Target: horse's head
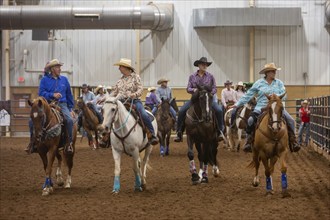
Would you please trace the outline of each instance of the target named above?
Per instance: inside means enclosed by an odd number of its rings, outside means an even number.
[[[254,97],[247,103],[247,107],[249,110],[253,110],[257,103],[256,98],[257,97]]]
[[[179,110],[179,109],[176,102],[176,98],[172,98],[169,102],[170,102],[170,104],[177,113]]]
[[[78,97],[77,102],[77,104],[78,108],[82,109],[84,105],[84,102],[82,97]]]
[[[119,104],[123,105],[114,97],[108,97],[104,103],[103,108],[103,113],[104,119],[102,124],[102,128],[105,129],[106,132],[109,132],[111,128],[113,123],[118,120],[118,106]]]
[[[287,93],[281,94],[283,95],[278,96],[274,94],[270,95],[265,94],[269,101],[267,107],[269,114],[269,119],[270,117],[269,124],[269,128],[274,132],[278,132],[281,128],[283,111],[284,107],[283,106],[282,99],[285,95]]]
[[[205,85],[207,86],[202,85],[204,86],[197,86],[198,91],[193,94],[192,103],[197,102],[198,102],[201,113],[202,119],[208,122],[211,120],[212,112],[212,107],[213,95],[211,94],[212,88],[212,87]]]
[[[38,98],[33,100],[33,101],[28,100],[28,104],[32,107],[31,108],[30,116],[33,123],[35,137],[37,142],[40,142],[40,140],[43,134],[47,120],[47,114],[48,116],[50,112],[50,108],[46,100],[42,97],[38,97]]]

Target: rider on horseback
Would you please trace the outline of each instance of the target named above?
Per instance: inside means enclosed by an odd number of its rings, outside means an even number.
[[[57,59],[52,59],[45,67],[45,76],[41,79],[39,87],[39,95],[45,98],[49,103],[53,101],[58,101],[58,105],[61,109],[61,111],[64,117],[64,124],[66,128],[68,133],[69,143],[67,143],[65,149],[67,153],[73,153],[72,138],[73,124],[72,113],[73,115],[72,109],[74,105],[73,96],[71,90],[70,84],[67,77],[60,75],[61,71],[61,67],[64,63],[60,63]],[[28,153],[33,153],[37,151],[34,145],[33,134],[31,134],[30,142],[28,146],[25,150]],[[34,124],[29,123],[30,128],[30,132],[34,130],[30,127]],[[46,74],[49,70],[50,74]]]
[[[262,109],[267,106],[268,100],[265,94],[270,95],[274,93],[277,95],[281,95],[285,92],[285,88],[283,82],[275,77],[276,71],[282,69],[277,67],[276,67],[274,63],[267,63],[264,67],[258,74],[265,74],[265,77],[257,80],[244,96],[232,107],[236,108],[245,104],[253,98],[257,93],[257,104],[254,110],[248,120],[248,123],[246,131],[247,135],[247,140],[245,145],[242,149],[246,152],[252,152],[252,145],[254,140],[254,136],[255,126],[258,116],[262,113]],[[290,149],[294,152],[300,151],[300,147],[297,143],[295,135],[294,119],[290,115],[284,108],[283,112],[288,128],[289,141]]]
[[[120,99],[133,99],[133,102],[136,107],[136,110],[140,113],[144,123],[151,133],[151,137],[148,142],[153,145],[158,144],[158,139],[155,134],[155,132],[150,119],[144,108],[142,103],[140,99],[143,91],[143,87],[141,83],[141,79],[139,75],[135,73],[134,69],[131,65],[131,60],[123,58],[121,58],[119,62],[114,64],[115,66],[119,66],[119,69],[122,74],[122,76],[117,82],[110,96],[116,97]]]
[[[162,78],[157,81],[158,86],[159,85],[161,85],[157,88],[156,93],[156,94],[159,100],[167,100],[171,101],[173,97],[172,98],[172,93],[171,89],[168,85],[168,82],[171,80],[164,78]],[[172,116],[174,120],[175,123],[176,121],[176,112],[172,106],[170,106],[170,111]]]
[[[225,113],[229,106],[230,106],[236,103],[237,102],[235,93],[236,93],[234,89],[231,88],[232,84],[233,83],[229,80],[225,80],[227,81],[224,83],[225,88],[222,90],[221,95],[222,111]]]
[[[194,62],[194,66],[200,68],[196,72],[190,75],[187,87],[187,92],[192,94],[198,90],[196,86],[208,85],[212,87],[212,93],[213,95],[217,93],[216,83],[213,75],[206,71],[208,66],[212,65],[212,62],[207,62],[207,57],[202,57]],[[182,142],[183,125],[187,110],[191,107],[191,101],[187,101],[180,109],[178,113],[177,132],[177,137],[173,140],[176,142]],[[223,113],[220,106],[217,104],[217,100],[212,102],[213,109],[215,112],[217,121],[218,129],[218,137],[224,129],[223,120]],[[214,98],[217,96],[212,96]]]
[[[149,87],[148,90],[148,94],[147,92],[146,98],[145,105],[149,107],[153,115],[155,115],[155,113],[157,110],[157,105],[159,104],[160,100],[158,100],[158,98],[155,93],[156,89],[155,87]]]
[[[96,115],[100,124],[101,122],[102,124],[103,118],[102,114],[98,111],[94,103],[93,103],[96,98],[94,93],[90,91],[89,92],[88,86],[87,84],[83,84],[82,87],[82,94],[81,96],[85,104],[90,103],[91,103],[90,107],[92,110]],[[78,119],[78,131],[80,131],[82,126],[82,119],[83,115],[82,110],[79,114]]]

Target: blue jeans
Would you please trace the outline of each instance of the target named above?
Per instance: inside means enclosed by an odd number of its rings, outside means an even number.
[[[301,144],[302,142],[302,135],[304,130],[306,131],[306,135],[304,143],[307,145],[309,141],[310,135],[310,124],[308,121],[307,123],[301,122],[298,132],[298,144]]]
[[[73,124],[73,120],[71,116],[71,114],[67,106],[67,103],[59,103],[60,109],[61,107],[61,112],[63,113],[65,120],[64,119],[65,125],[65,126],[67,129],[70,143],[72,142]],[[28,124],[29,122],[30,137],[32,137],[33,133],[33,123],[31,118],[30,117]]]
[[[60,103],[58,104],[61,109],[61,113],[62,112],[65,119],[64,122],[68,132],[69,141],[71,144],[72,140],[73,126],[73,118],[72,120],[71,114],[67,106],[67,103]]]
[[[181,107],[178,113],[177,128],[177,132],[182,132],[182,128],[183,124],[186,114],[187,110],[189,109],[191,105],[191,101],[189,100]],[[223,113],[220,106],[215,102],[212,102],[212,107],[215,112],[217,123],[219,130],[223,131],[224,130],[223,117]]]
[[[142,118],[145,125],[149,130],[152,134],[153,135],[155,136],[155,132],[153,126],[149,117],[145,110],[145,109],[141,101],[137,99],[136,99],[132,102],[135,104],[136,108],[136,110],[140,113]]]

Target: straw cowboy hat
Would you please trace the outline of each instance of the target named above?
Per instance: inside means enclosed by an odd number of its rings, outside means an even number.
[[[227,79],[224,83],[224,85],[231,85],[232,83],[232,81],[228,80]]]
[[[308,104],[308,100],[305,100],[301,103],[304,104]]]
[[[100,91],[98,90],[105,88],[101,85],[97,86],[97,88],[95,89],[95,93],[98,93]]]
[[[244,85],[242,81],[239,81],[236,86],[236,89],[240,86],[244,87]]]
[[[275,70],[281,70],[281,68],[279,67],[275,67],[277,66],[273,63],[267,63],[269,64],[265,64],[263,69],[259,72],[259,74],[263,74],[267,72],[268,71],[273,70],[277,71]]]
[[[46,70],[50,70],[51,67],[57,66],[61,66],[64,64],[57,59],[54,59],[50,61],[46,64],[45,68]]]
[[[154,87],[149,87],[148,90],[150,92],[156,90],[156,88]]]
[[[112,90],[112,86],[108,86],[107,88],[106,86],[106,90]]]
[[[115,63],[114,66],[122,66],[127,67],[133,70],[134,72],[135,70],[133,66],[132,68],[131,61],[132,60],[125,58],[121,58],[119,62]]]
[[[199,64],[207,64],[207,66],[209,66],[213,63],[212,62],[208,62],[206,57],[201,57],[200,59],[195,61],[194,64],[194,66],[198,67]]]
[[[168,82],[171,80],[164,78],[162,78],[158,80],[157,83],[159,85],[164,82]]]

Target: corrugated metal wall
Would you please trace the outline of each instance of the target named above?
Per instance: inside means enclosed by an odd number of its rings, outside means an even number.
[[[230,7],[248,7],[248,1],[227,1],[158,1],[153,3],[174,3],[174,29],[162,32],[140,31],[141,75],[144,86],[155,85],[160,77],[165,76],[171,79],[170,86],[175,87],[185,87],[190,73],[197,69],[193,66],[193,61],[205,55],[213,63],[208,70],[215,75],[218,85],[222,85],[227,78],[236,82],[240,80],[249,81],[249,28],[243,27],[233,27],[197,29],[192,28],[192,9],[197,8]],[[32,31],[13,31],[11,36],[12,50],[11,72],[12,76],[11,85],[32,86],[38,86],[38,74],[32,73],[24,73],[23,66],[23,49],[29,50],[27,62],[28,69],[42,69],[46,62],[53,57],[60,58],[65,64],[62,69],[73,71],[73,75],[68,75],[72,86],[78,86],[86,82],[92,85],[114,85],[120,76],[118,69],[112,65],[121,57],[132,58],[134,63],[136,59],[136,32],[132,30],[64,30],[56,31],[56,41],[32,41]],[[324,5],[317,4],[324,1],[256,0],[257,7],[302,7],[304,25],[300,27],[256,27],[255,48],[255,78],[259,79],[258,70],[267,62],[275,61],[283,69],[278,77],[288,85],[304,85],[303,72],[308,73],[307,85],[330,85],[330,36],[324,27]],[[43,1],[42,4],[61,5],[77,5],[86,6],[91,5],[128,6],[137,5],[137,1],[63,1]],[[20,76],[25,76],[26,82],[18,84],[16,79]],[[140,3],[147,4],[147,0]]]

